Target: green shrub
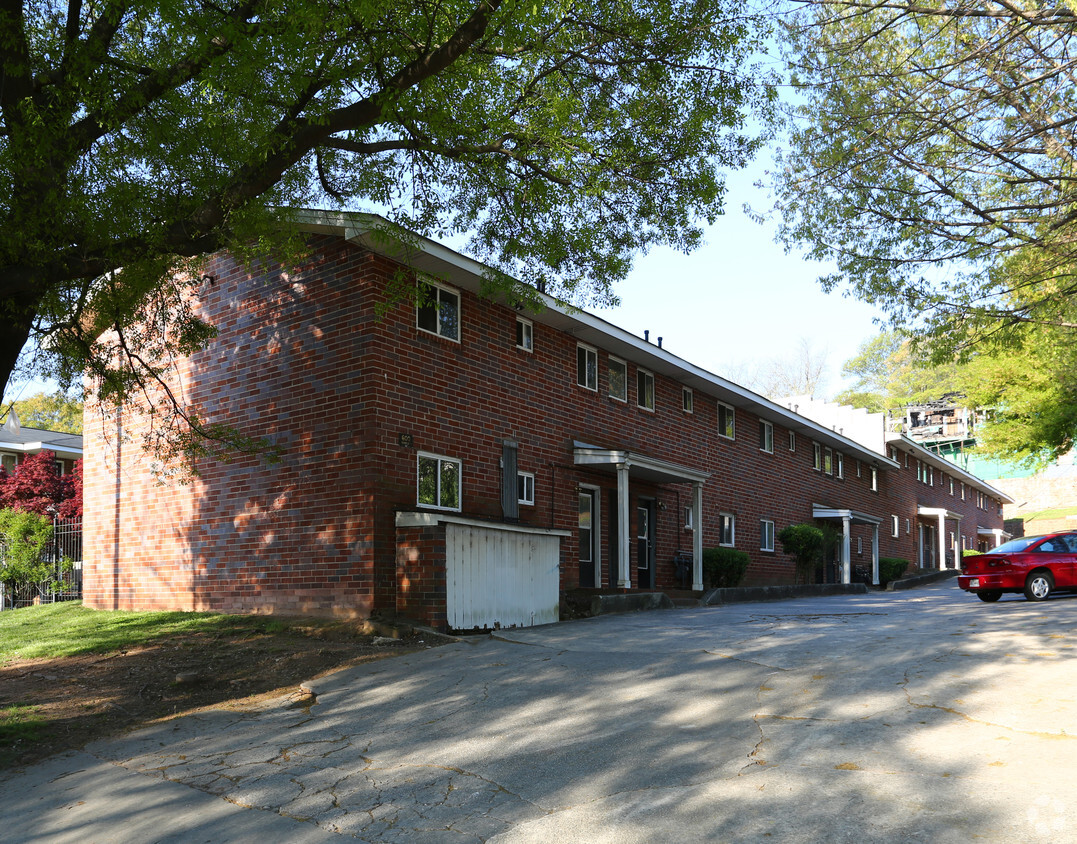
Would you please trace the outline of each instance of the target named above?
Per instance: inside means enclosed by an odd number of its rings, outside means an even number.
[[[899,579],[905,571],[909,564],[907,560],[899,558],[880,557],[879,564],[880,586],[884,587],[890,582]]]
[[[9,593],[33,584],[44,584],[55,579],[55,569],[43,560],[45,550],[52,538],[53,528],[51,518],[33,513],[0,508],[0,581]]]
[[[973,549],[965,549],[961,552],[963,557],[978,556],[983,552]]]
[[[778,534],[778,539],[785,553],[795,555],[796,581],[807,583],[809,574],[813,572],[822,555],[827,542],[827,537],[823,530],[814,525],[803,523],[786,526]]]
[[[704,580],[707,587],[728,588],[738,586],[743,578],[750,560],[748,553],[737,549],[721,547],[702,550],[702,564]]]

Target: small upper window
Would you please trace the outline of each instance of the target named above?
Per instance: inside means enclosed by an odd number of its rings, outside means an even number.
[[[609,397],[622,401],[627,401],[627,369],[625,361],[610,356],[607,365]]]
[[[682,408],[685,413],[693,413],[693,392],[691,388],[684,387],[682,390]]]
[[[417,307],[417,327],[422,330],[459,342],[460,338],[460,299],[456,292],[431,282],[419,281],[420,302]]]
[[[430,454],[419,454],[417,470],[417,501],[418,505],[459,511],[461,507],[461,461]]]
[[[813,469],[820,472],[822,468],[822,446],[818,443],[813,442]]]
[[[651,372],[641,369],[637,369],[637,405],[641,408],[652,411],[655,409],[654,377]]]
[[[837,478],[842,479],[844,478],[844,463],[843,454],[840,452],[835,452],[835,474]]]
[[[516,343],[517,347],[529,352],[533,351],[533,325],[531,321],[521,317],[517,317],[516,328]]]
[[[583,345],[577,345],[577,385],[596,392],[598,388],[598,367],[597,350]]]
[[[684,507],[684,528],[687,530],[693,530],[694,522],[694,509],[691,505]]]
[[[871,467],[870,484],[870,489],[873,491],[878,491],[878,471],[876,467]]]
[[[517,476],[518,503],[526,505],[534,505],[535,501],[534,473],[520,472]]]
[[[724,546],[735,546],[735,518],[733,514],[727,513],[719,513],[719,545]]]
[[[760,546],[760,550],[765,551],[774,551],[775,547],[774,543],[775,535],[774,529],[775,525],[772,520],[763,519],[760,523],[761,537]]]
[[[825,448],[823,455],[823,472],[828,475],[833,475],[833,452],[831,448]]]
[[[769,453],[773,453],[774,448],[773,439],[773,424],[768,421],[760,420],[760,449],[765,452]]]
[[[789,431],[789,452],[795,452],[796,448],[796,437],[795,432]]]
[[[735,414],[734,407],[718,402],[718,432],[719,436],[730,439],[735,439]]]

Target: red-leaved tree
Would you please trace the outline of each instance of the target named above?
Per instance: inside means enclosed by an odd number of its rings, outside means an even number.
[[[76,466],[75,473],[62,477],[57,469],[54,452],[46,450],[25,459],[12,471],[0,475],[0,508],[48,515],[50,506],[64,517],[81,516],[81,460]]]

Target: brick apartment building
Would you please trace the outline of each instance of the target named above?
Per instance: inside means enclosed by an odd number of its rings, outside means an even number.
[[[874,446],[736,385],[588,313],[561,307],[547,297],[542,311],[479,296],[484,266],[422,237],[393,246],[370,215],[301,211],[311,256],[299,270],[267,265],[249,271],[223,253],[212,257],[197,297],[199,310],[220,332],[209,347],[176,364],[175,386],[201,417],[274,439],[286,449],[279,464],[252,457],[199,464],[199,476],[189,485],[158,483],[150,457],[135,446],[138,423],[121,408],[87,411],[85,478],[86,604],[101,608],[161,608],[354,615],[393,611],[440,628],[466,629],[554,622],[563,592],[579,587],[637,590],[702,587],[701,549],[726,544],[749,552],[748,584],[792,583],[795,565],[775,540],[781,528],[800,521],[831,525],[843,536],[832,578],[848,582],[855,565],[877,570],[878,556],[904,557],[915,565],[952,566],[959,550],[998,540],[1003,494],[904,438]],[[388,303],[386,287],[402,271],[427,288],[426,304]],[[680,551],[693,555],[686,579],[674,563]]]

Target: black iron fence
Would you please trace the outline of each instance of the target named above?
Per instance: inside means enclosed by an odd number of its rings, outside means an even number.
[[[0,582],[0,610],[10,609],[37,604],[81,599],[83,566],[82,543],[82,519],[53,518],[53,536],[42,555],[42,560],[49,572],[48,578],[37,582],[23,583],[14,586]],[[4,562],[4,543],[0,538],[0,568]]]

